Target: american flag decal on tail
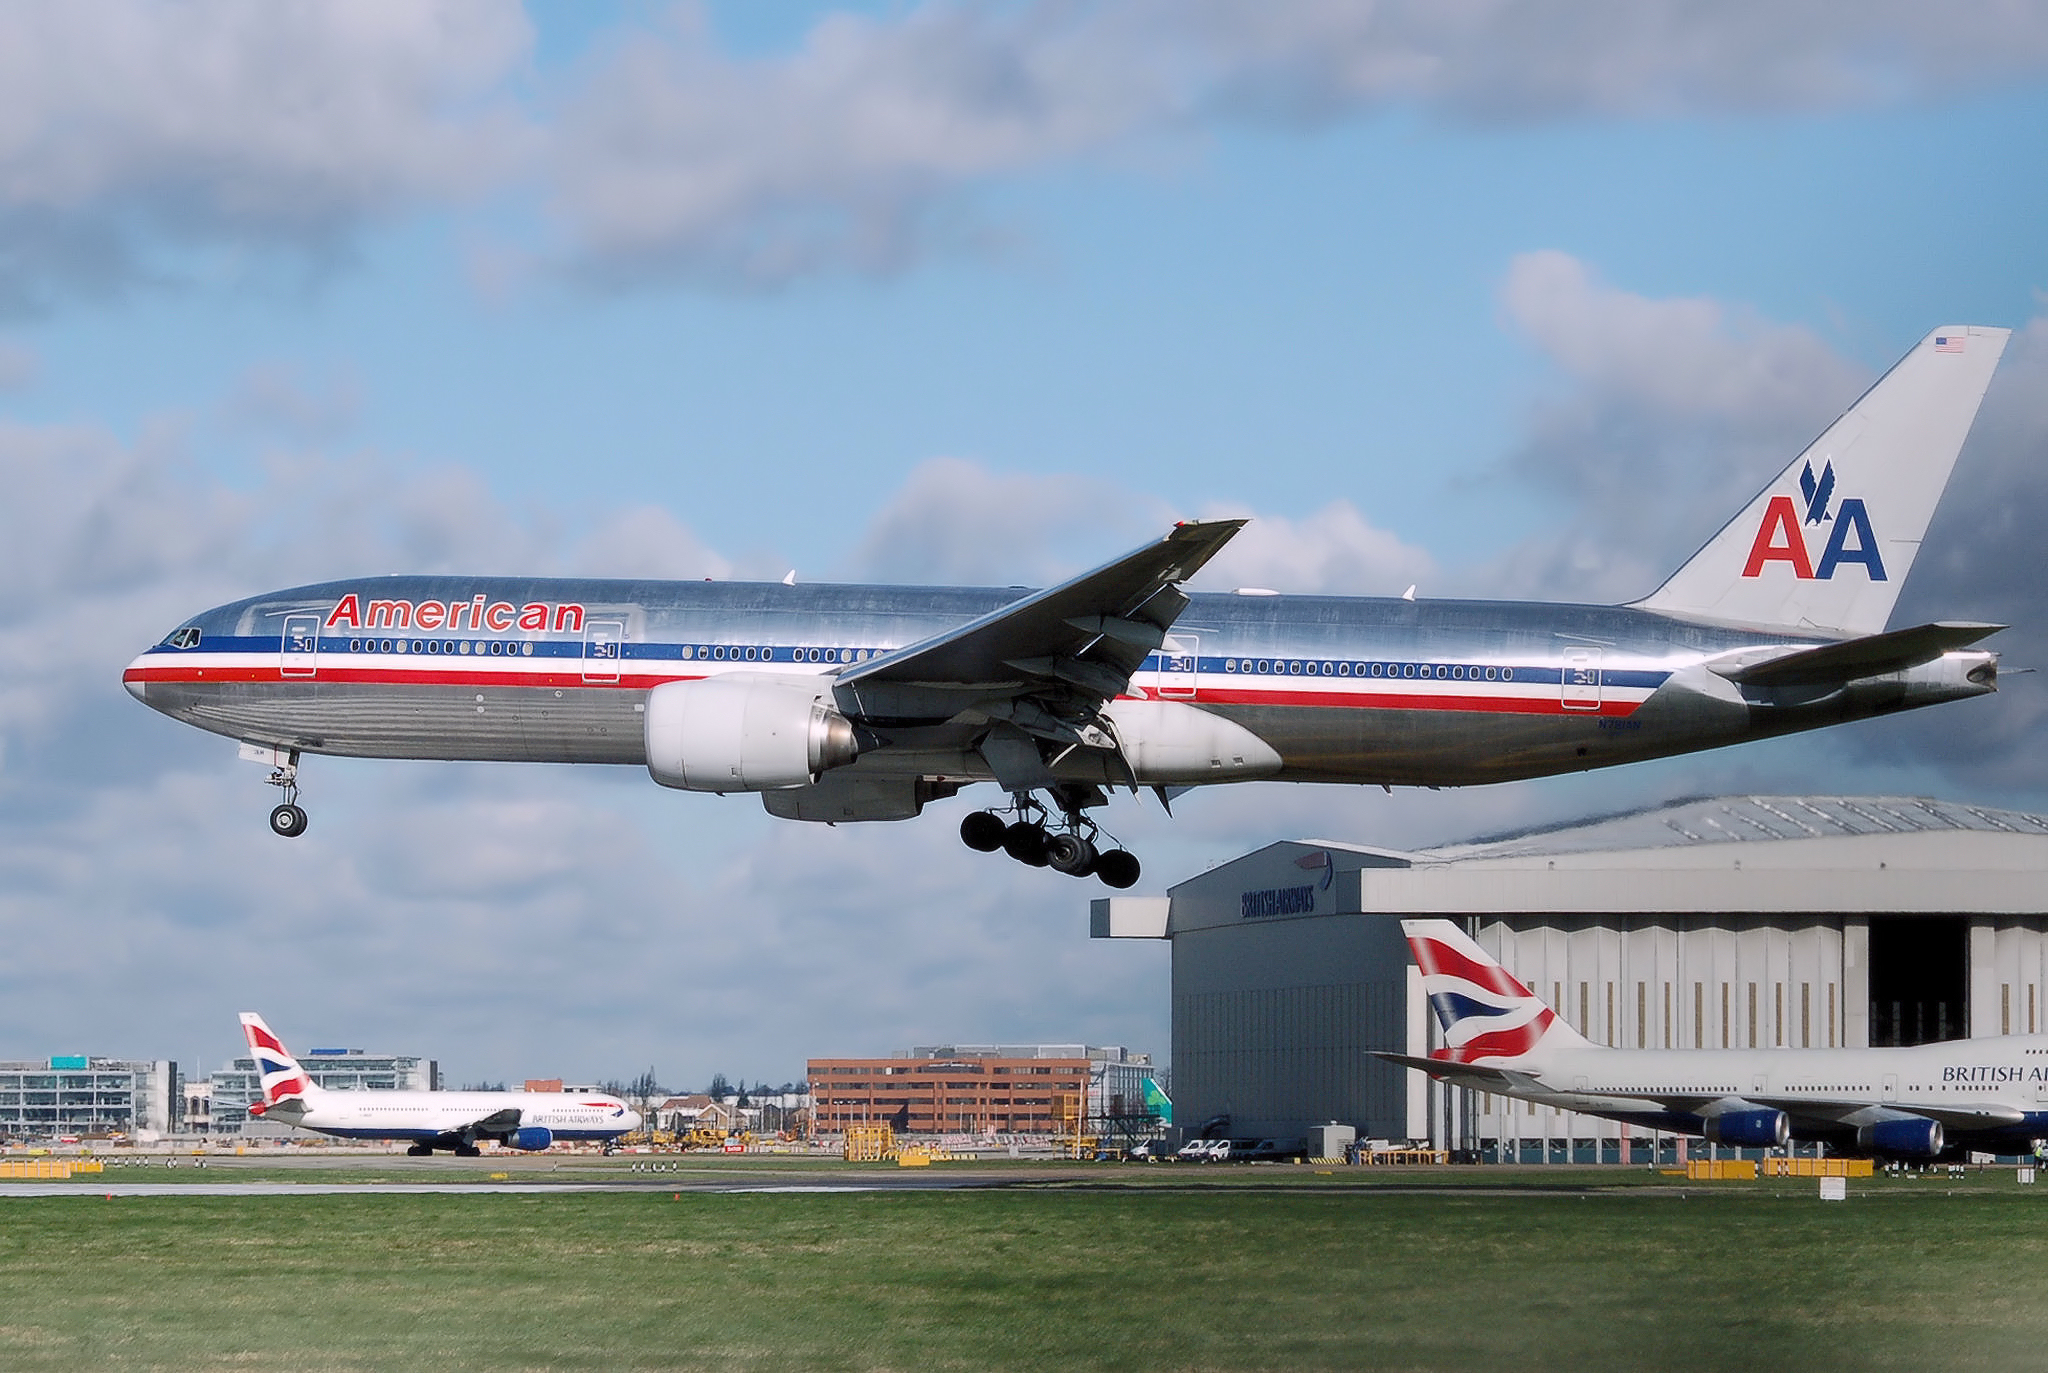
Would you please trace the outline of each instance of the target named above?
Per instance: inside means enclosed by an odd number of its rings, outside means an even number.
[[[1549,1034],[1576,1039],[1580,1038],[1527,988],[1447,920],[1403,921],[1403,928],[1422,979],[1423,990],[1444,1032],[1445,1044],[1429,1052],[1432,1059],[1465,1063],[1521,1058]]]

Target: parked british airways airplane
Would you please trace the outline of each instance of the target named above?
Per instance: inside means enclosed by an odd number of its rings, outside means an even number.
[[[1239,519],[1179,524],[1159,540],[1049,590],[407,576],[339,581],[252,597],[193,616],[128,665],[124,682],[140,701],[177,719],[238,740],[285,793],[270,822],[281,836],[304,832],[296,778],[304,754],[643,765],[665,787],[760,794],[775,816],[826,822],[903,819],[975,782],[993,782],[1012,798],[1004,812],[974,812],[960,827],[968,845],[1124,888],[1139,877],[1134,855],[1105,845],[1089,814],[1117,786],[1172,789],[1251,780],[1450,786],[1541,776],[1706,749],[1994,691],[1997,655],[1971,647],[2001,626],[1948,622],[1884,629],[2010,331],[1956,326],[1928,335],[1652,595],[1623,606],[1182,592],[1181,588],[1244,524]]]
[[[1561,1109],[1743,1147],[1779,1147],[1792,1138],[1891,1157],[1924,1159],[1962,1150],[2023,1154],[2048,1133],[2048,1035],[1998,1036],[1903,1047],[1848,1049],[1616,1049],[1591,1044],[1448,919],[1403,920],[1403,929],[1447,1043],[1424,1058],[1381,1052],[1379,1057],[1464,1086]]]
[[[606,1093],[550,1093],[455,1091],[332,1091],[319,1088],[258,1014],[244,1011],[239,1018],[259,1074],[261,1101],[250,1106],[250,1115],[341,1138],[409,1141],[408,1155],[427,1156],[439,1147],[469,1158],[479,1154],[479,1141],[493,1140],[519,1150],[542,1151],[558,1140],[611,1140],[639,1128],[642,1117],[622,1101]]]

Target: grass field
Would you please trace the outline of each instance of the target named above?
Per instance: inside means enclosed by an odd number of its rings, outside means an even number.
[[[1643,1186],[1646,1175],[1558,1169],[1491,1173],[1498,1185],[1425,1192],[1296,1170],[1121,1169],[1053,1188],[841,1194],[558,1193],[454,1195],[194,1196],[104,1198],[87,1184],[74,1196],[0,1201],[0,1367],[505,1368],[682,1367],[911,1369],[1620,1368],[1655,1361],[1687,1368],[2004,1368],[2048,1364],[2048,1312],[2038,1276],[2048,1252],[2048,1199],[1998,1173],[1981,1178],[1855,1183],[1848,1204],[1819,1204],[1812,1185]]]

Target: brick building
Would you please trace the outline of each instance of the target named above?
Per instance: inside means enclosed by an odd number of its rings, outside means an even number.
[[[816,1133],[835,1134],[856,1123],[888,1123],[900,1134],[992,1133],[1043,1134],[1073,1127],[1073,1118],[1090,1087],[1090,1060],[1085,1056],[1049,1058],[940,1052],[916,1057],[814,1059],[807,1062]]]

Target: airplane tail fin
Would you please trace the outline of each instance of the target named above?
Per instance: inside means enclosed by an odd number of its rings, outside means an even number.
[[[1586,1047],[1589,1043],[1451,921],[1439,919],[1402,920],[1403,931],[1422,977],[1424,991],[1443,1029],[1447,1045],[1430,1051],[1430,1059],[1458,1063],[1514,1061],[1530,1055],[1540,1042],[1549,1047]]]
[[[1781,626],[1848,636],[1879,633],[1887,622],[2010,334],[2006,328],[1952,326],[1935,330],[1897,363],[1660,588],[1634,606],[1675,615],[1748,625]]]
[[[259,1075],[261,1102],[251,1107],[251,1113],[260,1115],[287,1102],[299,1102],[321,1092],[258,1013],[242,1011],[239,1018]]]

